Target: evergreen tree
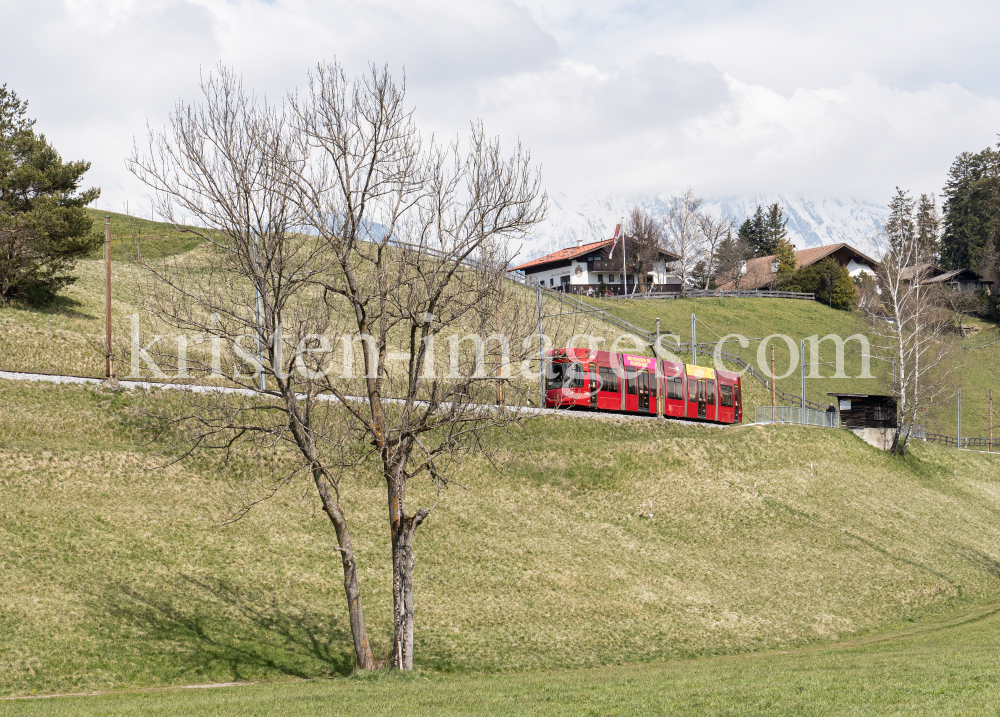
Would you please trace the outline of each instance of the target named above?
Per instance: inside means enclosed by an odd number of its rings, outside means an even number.
[[[988,274],[996,270],[996,266],[985,266],[984,259],[990,254],[989,249],[1000,249],[1000,144],[997,150],[988,148],[978,153],[965,152],[958,156],[950,169],[944,193],[944,230],[941,242],[941,262],[947,269],[968,268]]]
[[[775,288],[783,289],[789,286],[795,273],[797,266],[797,258],[794,248],[786,238],[783,237],[779,239],[773,252],[778,262],[778,268],[774,284]]]
[[[0,89],[0,304],[16,296],[40,302],[51,300],[57,291],[76,280],[69,272],[77,261],[98,246],[102,238],[89,234],[93,223],[82,208],[100,195],[99,188],[78,192],[82,176],[90,167],[90,163],[82,161],[65,163],[44,136],[33,132],[34,121],[25,117],[27,102],[21,100],[4,85]]]
[[[889,205],[890,215],[885,227],[892,251],[897,255],[903,253],[903,248],[912,246],[916,235],[916,228],[914,220],[914,202],[907,192],[896,186],[896,193]]]
[[[765,209],[762,205],[758,205],[752,217],[748,217],[741,226],[738,234],[739,238],[752,248],[755,257],[771,256],[777,253],[780,243],[787,240],[788,233],[786,227],[787,222],[780,204],[776,203]]]
[[[766,242],[764,234],[766,220],[763,207],[759,204],[753,216],[748,217],[740,227],[738,234],[738,238],[750,248],[754,257],[768,256],[771,252],[762,250]]]
[[[936,264],[940,263],[940,233],[941,219],[936,206],[934,195],[921,194],[916,211],[915,226],[922,262],[928,262]]]

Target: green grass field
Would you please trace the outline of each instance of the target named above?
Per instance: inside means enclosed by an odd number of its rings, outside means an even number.
[[[462,489],[453,487],[416,538],[416,664],[429,673],[519,673],[656,662],[825,644],[1000,601],[1000,458],[921,445],[903,462],[874,449],[847,432],[773,427],[702,428],[668,423],[550,417],[532,421],[502,474],[476,459],[461,466]],[[215,682],[337,676],[350,672],[350,652],[334,537],[306,486],[292,486],[233,526],[219,524],[227,497],[272,466],[239,464],[223,476],[196,462],[157,471],[130,418],[131,396],[89,388],[0,382],[0,546],[0,634],[0,695],[22,695]],[[346,504],[353,517],[368,627],[378,651],[389,645],[388,566],[380,481],[361,472],[348,488]],[[418,487],[412,501],[431,499],[428,487]]]
[[[901,626],[884,636],[851,641],[837,647],[621,667],[506,675],[445,675],[423,672],[201,689],[178,689],[84,697],[0,702],[0,710],[15,715],[207,715],[212,714],[295,715],[612,715],[619,717],[654,715],[881,715],[922,714],[975,716],[996,714],[1000,706],[1000,622],[996,608],[974,610],[946,622]]]
[[[1000,588],[1000,457],[917,443],[906,459],[894,459],[844,431],[772,426],[707,427],[680,423],[566,416],[531,420],[515,434],[500,469],[474,458],[455,469],[460,478],[415,537],[416,674],[354,675],[335,538],[308,485],[293,484],[231,526],[221,522],[234,499],[260,494],[261,482],[286,465],[281,451],[265,462],[237,461],[223,474],[200,458],[162,470],[138,425],[134,393],[0,380],[0,714],[366,714],[996,714]],[[89,259],[79,265],[80,281],[46,310],[13,304],[0,309],[0,369],[102,375],[103,263]],[[865,331],[859,317],[808,301],[708,300],[592,303],[648,329],[656,317],[686,340],[692,311],[698,314],[700,342],[733,332],[754,338],[779,332],[798,337]],[[382,480],[365,468],[350,479],[344,500],[352,525],[370,638],[380,656],[390,645],[389,560]],[[979,398],[994,381],[1000,346],[961,354],[966,436],[986,425]],[[141,229],[178,261],[197,262],[203,248],[150,222]],[[140,308],[128,262],[116,259],[115,321]],[[809,399],[822,400],[828,390],[875,392],[882,382],[824,378],[806,383]],[[767,391],[749,379],[744,387],[747,407],[769,403]],[[931,414],[929,427],[954,434],[951,406]],[[11,698],[95,691],[111,695],[26,701]],[[166,688],[248,680],[259,685],[199,690]],[[586,329],[614,342],[621,332],[594,320]],[[847,372],[857,374],[861,356],[854,345],[847,352]],[[431,503],[431,487],[419,484],[409,500]],[[546,319],[565,331],[574,317]],[[797,394],[797,374],[779,384]],[[751,360],[757,349],[729,349]]]

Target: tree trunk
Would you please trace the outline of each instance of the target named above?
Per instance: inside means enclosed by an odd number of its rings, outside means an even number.
[[[352,636],[356,655],[357,667],[362,670],[370,670],[377,667],[367,635],[361,600],[355,557],[346,520],[322,475],[317,475],[315,480],[324,508],[334,526],[337,536],[344,574],[344,586],[347,599]]]
[[[413,537],[416,529],[428,515],[429,511],[422,509],[412,516],[407,516],[405,511],[404,490],[393,490],[393,483],[390,479],[389,502],[391,529],[393,567],[394,634],[392,666],[405,670],[413,670],[414,636],[413,574],[415,559],[413,548]]]

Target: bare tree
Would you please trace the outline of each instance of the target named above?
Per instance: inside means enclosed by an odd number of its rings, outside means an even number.
[[[720,244],[716,252],[716,275],[719,284],[724,285],[732,284],[733,289],[738,290],[746,272],[746,262],[753,257],[754,251],[753,246],[744,238],[740,235],[727,232],[726,237]]]
[[[719,249],[727,239],[731,239],[733,229],[735,225],[735,219],[728,216],[717,218],[709,214],[699,213],[697,217],[698,229],[701,235],[702,250],[706,264],[706,276],[704,289],[709,289],[711,281],[716,276],[719,259]]]
[[[344,479],[372,465],[385,481],[393,570],[394,638],[387,664],[409,670],[413,663],[413,536],[450,482],[449,465],[469,454],[495,451],[483,440],[486,432],[513,427],[522,419],[527,388],[512,381],[503,407],[493,406],[498,377],[485,371],[489,362],[502,376],[533,353],[533,297],[504,280],[511,239],[518,238],[544,217],[546,200],[527,152],[518,147],[510,157],[475,124],[467,146],[423,144],[404,101],[404,90],[386,71],[373,68],[361,78],[349,82],[339,66],[322,64],[311,75],[307,93],[276,109],[256,102],[227,69],[203,83],[204,105],[177,105],[168,133],[151,133],[148,155],[134,151],[129,168],[158,193],[161,214],[174,221],[177,208],[210,228],[208,267],[142,260],[150,278],[144,292],[150,313],[160,322],[229,346],[249,370],[224,378],[243,393],[185,393],[185,401],[153,404],[161,428],[185,438],[183,457],[217,448],[229,457],[241,450],[267,450],[277,469],[283,456],[288,465],[260,495],[245,495],[233,512],[236,519],[299,475],[307,477],[336,533],[358,668],[378,666],[367,633],[344,493],[350,484]],[[451,339],[446,371],[435,353],[435,339],[451,332],[472,340],[472,347]],[[217,357],[187,361],[188,365],[221,379]],[[427,480],[424,507],[408,490],[419,477]],[[355,371],[355,347],[361,348],[361,371]],[[342,372],[329,359],[339,354]]]
[[[682,195],[672,198],[667,212],[662,219],[668,248],[679,257],[676,263],[682,281],[681,290],[682,296],[685,296],[695,267],[703,258],[703,238],[700,227],[700,208],[702,200],[694,196],[689,188]]]
[[[880,239],[883,249],[878,275],[882,301],[866,310],[877,343],[875,348],[883,354],[882,358],[896,363],[896,379],[892,389],[898,401],[899,419],[892,445],[894,454],[902,456],[906,452],[911,432],[920,408],[934,405],[947,394],[949,344],[941,336],[949,324],[949,315],[940,308],[932,289],[920,283],[927,275],[913,269],[922,258],[923,250],[912,220],[913,205],[903,193],[898,191],[890,207],[890,218]]]
[[[663,251],[664,237],[662,225],[647,211],[642,210],[639,206],[635,206],[626,217],[624,240],[627,247],[627,255],[632,261],[636,282],[640,285],[640,279],[646,276],[663,262]]]
[[[976,293],[963,291],[960,286],[953,287],[938,285],[936,292],[936,299],[943,308],[950,312],[955,328],[962,337],[966,337],[966,328],[963,321],[965,317],[982,309],[982,301]]]

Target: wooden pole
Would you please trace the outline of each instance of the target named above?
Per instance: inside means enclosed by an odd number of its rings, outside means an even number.
[[[111,270],[110,249],[111,229],[110,216],[105,216],[105,245],[104,249],[106,268],[106,342],[106,377],[109,379],[113,378],[112,339],[111,296]]]

